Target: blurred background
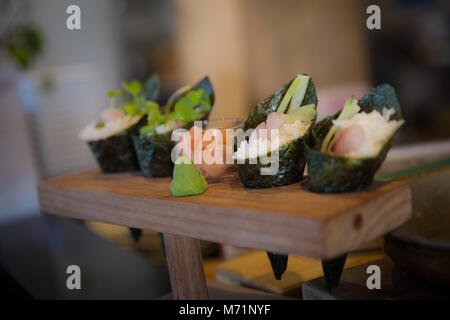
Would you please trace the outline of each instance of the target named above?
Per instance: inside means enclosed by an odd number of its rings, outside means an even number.
[[[419,143],[424,148],[430,144],[450,139],[450,93],[448,89],[450,65],[450,3],[445,0],[394,0],[390,1],[330,0],[245,0],[212,1],[208,0],[69,0],[0,0],[0,225],[14,220],[39,214],[35,185],[40,180],[97,166],[87,146],[78,137],[79,130],[95,119],[108,104],[107,89],[119,89],[121,81],[135,79],[144,80],[153,73],[159,73],[162,85],[162,100],[166,99],[177,87],[197,81],[205,75],[210,75],[216,94],[216,103],[211,118],[246,117],[250,109],[298,73],[310,74],[318,89],[320,118],[340,108],[349,96],[361,97],[373,86],[386,82],[396,87],[406,121],[396,140],[397,145]],[[367,30],[366,25],[366,7],[375,3],[381,7],[381,30]],[[67,30],[66,25],[66,7],[76,3],[81,9],[81,30]],[[114,231],[103,229],[103,234],[115,235]]]

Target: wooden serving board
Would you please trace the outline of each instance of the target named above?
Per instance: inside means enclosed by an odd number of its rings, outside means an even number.
[[[301,183],[270,189],[246,189],[236,177],[223,181],[209,184],[208,190],[202,195],[187,197],[173,197],[170,192],[170,178],[145,178],[139,173],[101,174],[98,168],[57,178],[40,183],[38,187],[39,202],[43,212],[79,219],[99,221],[132,227],[147,229],[165,233],[245,247],[283,253],[297,254],[317,258],[331,258],[351,250],[397,227],[410,218],[412,213],[410,188],[403,182],[379,183],[365,191],[345,194],[314,194],[302,188]]]

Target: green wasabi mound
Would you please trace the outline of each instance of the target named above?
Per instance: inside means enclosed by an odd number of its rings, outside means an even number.
[[[208,186],[207,182],[203,176],[190,159],[184,156],[181,156],[176,160],[173,173],[173,179],[170,186],[172,195],[177,196],[187,196],[201,194],[207,190]]]

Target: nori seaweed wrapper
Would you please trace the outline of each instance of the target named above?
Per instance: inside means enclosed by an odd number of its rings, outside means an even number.
[[[242,182],[246,187],[257,188],[261,188],[281,186],[291,184],[300,181],[303,177],[303,173],[306,162],[304,147],[303,138],[299,138],[281,146],[279,150],[279,167],[276,175],[261,175],[261,167],[270,167],[270,164],[262,164],[258,156],[256,164],[249,164],[248,158],[244,164],[236,163],[237,171]],[[277,110],[283,98],[294,79],[293,79],[273,94],[265,99],[254,108],[250,113],[244,125],[244,130],[253,129],[259,124],[267,120],[267,115]],[[288,260],[288,255],[277,254],[267,251],[268,258],[269,258],[274,275],[277,280],[281,280],[282,275],[286,271]],[[311,78],[310,79],[301,106],[312,104],[317,106],[318,100],[314,84]],[[311,125],[308,132],[312,129],[313,125]],[[271,153],[266,156],[270,157]],[[236,149],[239,146],[235,145]]]
[[[250,164],[247,158],[245,163],[236,163],[237,171],[242,182],[246,187],[255,188],[262,188],[282,186],[298,182],[302,179],[306,161],[304,149],[303,138],[299,138],[281,146],[279,150],[279,167],[277,173],[273,175],[262,175],[260,169],[264,167],[269,167],[271,164],[262,164],[258,156],[257,163]],[[294,79],[281,88],[271,96],[265,99],[254,108],[250,113],[244,125],[244,130],[253,129],[259,124],[267,119],[267,115],[276,111],[280,103],[288,89]],[[301,106],[312,104],[317,105],[318,100],[314,84],[311,77]],[[271,156],[270,152],[267,156]]]
[[[137,228],[129,227],[129,230],[132,237],[135,243],[138,243],[140,239],[142,236],[142,229]]]
[[[308,176],[309,180],[309,189],[314,192],[323,193],[342,193],[363,190],[372,184],[374,175],[384,161],[393,141],[393,136],[389,140],[375,157],[357,158],[336,156],[330,153],[320,152],[320,147],[324,138],[332,126],[332,121],[338,117],[341,111],[338,111],[335,115],[327,117],[314,126],[305,138],[305,144]],[[398,120],[402,119],[400,105],[397,99],[394,88],[387,84],[383,84],[373,89],[358,101],[358,105],[362,108],[360,112],[370,112],[375,110],[381,113],[384,107],[393,109],[396,112],[391,116],[391,120]]]
[[[211,105],[211,109],[214,104],[215,100],[215,96],[212,84],[208,76],[205,76],[204,78],[197,83],[191,87],[187,88],[181,93],[172,99],[170,97],[166,106],[164,107],[169,109],[169,111],[172,111],[176,104],[188,91],[193,90],[203,89],[205,93],[209,96]]]
[[[302,139],[296,139],[280,147],[279,152],[279,167],[277,173],[273,175],[262,175],[260,169],[264,167],[269,167],[271,163],[263,165],[258,157],[256,164],[250,164],[246,159],[246,163],[236,164],[237,171],[242,182],[246,187],[253,188],[264,188],[282,186],[298,182],[302,179],[306,160],[304,152],[304,145]],[[268,157],[272,156],[269,152]]]
[[[162,134],[155,134],[146,136],[142,136],[138,134],[132,134],[132,138],[140,169],[145,177],[167,177],[172,176],[174,165],[171,158],[171,152],[176,143],[171,140],[172,131]],[[182,127],[188,131],[195,123],[191,122]],[[209,112],[200,119],[198,121],[208,120]]]
[[[95,141],[89,141],[88,144],[96,159],[103,173],[112,173],[134,171],[139,170],[139,165],[130,135],[131,132],[135,132],[136,124],[128,129],[110,137],[109,138]]]
[[[277,280],[281,280],[282,274],[286,271],[288,262],[288,255],[286,255],[278,254],[267,251],[268,258],[269,258],[274,275]]]
[[[158,134],[146,136],[136,135],[132,135],[132,139],[137,156],[140,168],[144,176],[149,177],[166,177],[172,175],[174,165],[171,159],[171,151],[174,146],[174,142],[170,140],[172,132],[164,134]]]
[[[211,82],[208,76],[207,76],[203,78],[203,79],[193,86],[193,89],[197,90],[200,89],[204,89],[204,92],[210,97],[211,109],[215,101],[215,97],[213,87]]]
[[[139,166],[133,143],[131,136],[139,134],[139,130],[146,122],[146,117],[142,116],[140,120],[137,123],[123,131],[105,139],[87,142],[94,155],[103,173],[125,172],[139,170]],[[146,100],[156,100],[159,94],[160,84],[159,77],[155,74],[149,78],[145,84],[145,89],[142,94]]]
[[[268,114],[276,111],[283,98],[287,91],[290,86],[295,79],[294,78],[282,87],[272,95],[268,97],[258,104],[250,113],[247,119],[244,124],[244,131],[251,128],[256,128],[257,125],[266,120]],[[311,77],[301,105],[302,106],[311,104],[315,104],[317,107],[318,100],[315,87]]]
[[[342,255],[331,259],[322,260],[322,267],[325,281],[327,289],[330,290],[338,286],[342,272],[343,271],[347,255],[346,253]]]
[[[139,131],[141,127],[145,126],[147,122],[147,119],[145,115],[138,121],[138,123],[131,128],[130,127],[129,133],[131,136],[134,135],[139,135]]]
[[[132,139],[139,164],[139,166],[144,176],[149,177],[165,177],[172,176],[174,164],[171,158],[171,152],[176,143],[171,140],[172,131],[162,134],[156,134],[145,136],[141,136],[137,130],[136,132],[132,135]],[[191,88],[196,90],[203,88],[210,98],[211,105],[211,109],[201,117],[198,121],[208,120],[211,111],[214,103],[214,93],[212,85],[208,77],[206,76]],[[178,100],[182,98],[187,91],[174,99],[169,108],[169,110],[173,108]],[[193,121],[184,125],[182,128],[188,130],[194,125]],[[139,128],[146,124],[146,118],[144,122],[139,122],[137,127]]]

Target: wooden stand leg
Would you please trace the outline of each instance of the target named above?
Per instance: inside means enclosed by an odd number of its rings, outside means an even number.
[[[167,261],[171,283],[173,297],[178,300],[183,299],[193,300],[198,299],[208,299],[208,293],[204,273],[200,245],[199,240],[177,235],[168,234],[164,234],[164,241]]]
[[[327,260],[322,260],[322,266],[324,274],[324,279],[326,283],[328,290],[338,286],[340,279],[346,260],[347,254],[345,254],[335,258]]]

